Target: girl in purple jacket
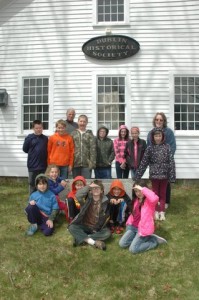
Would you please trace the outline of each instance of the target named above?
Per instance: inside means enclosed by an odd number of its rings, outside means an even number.
[[[135,254],[155,248],[159,244],[163,243],[167,243],[165,239],[154,234],[154,218],[153,218],[155,210],[156,204],[158,203],[159,197],[151,190],[147,188],[147,186],[143,180],[139,180],[133,184],[133,189],[136,196],[133,205],[133,210],[126,223],[127,226],[125,234],[122,237],[119,242],[120,247],[125,248],[129,247],[129,251]]]

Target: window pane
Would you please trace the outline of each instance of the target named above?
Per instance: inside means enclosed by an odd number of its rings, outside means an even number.
[[[175,104],[174,108],[175,112],[174,116],[175,118],[175,124],[176,130],[198,130],[198,126],[195,126],[196,122],[196,117],[199,113],[198,107],[199,101],[199,77],[187,77],[185,76],[181,77],[177,76],[179,77],[174,78],[174,82],[175,86],[174,85],[175,93]]]
[[[97,16],[98,22],[120,22],[124,21],[124,1],[122,0],[98,0],[98,4]]]
[[[125,81],[123,77],[115,77],[109,76],[104,77],[100,76],[98,79],[98,128],[104,120],[104,124],[108,124],[110,127],[110,129],[114,130],[119,128],[119,123],[122,119],[123,123],[125,123],[125,116],[124,112],[125,110],[125,91],[124,86],[119,84],[121,83],[124,84]],[[102,90],[106,92],[105,94],[99,93],[99,91],[101,92]],[[123,93],[119,95],[118,91],[124,92]],[[100,105],[100,103],[104,103],[104,105]],[[100,87],[99,85],[100,82]],[[120,105],[118,104],[121,103]]]
[[[45,129],[48,129],[49,113],[49,106],[48,104],[49,100],[48,96],[49,84],[49,78],[43,77],[34,78],[36,77],[30,77],[32,78],[24,78],[23,80],[23,84],[24,88],[23,91],[23,105],[24,103],[23,112],[23,126],[24,130],[29,129],[31,128],[32,122],[36,119],[40,119],[41,121],[45,120]]]

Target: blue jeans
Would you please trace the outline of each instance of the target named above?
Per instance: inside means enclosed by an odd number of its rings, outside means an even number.
[[[111,166],[109,167],[97,168],[94,170],[95,174],[95,178],[98,179],[110,179],[112,178],[111,173]]]
[[[60,173],[60,177],[62,177],[64,179],[68,178],[68,166],[59,166]]]
[[[120,247],[124,248],[129,247],[129,251],[135,254],[149,250],[155,248],[158,244],[157,238],[151,235],[147,236],[139,236],[139,235],[136,228],[133,226],[127,226],[126,232],[125,233],[119,242]]]
[[[125,179],[129,177],[129,170],[128,166],[125,167],[127,168],[123,169],[119,166],[121,165],[117,160],[115,164],[117,178],[121,178]]]
[[[82,167],[74,167],[72,171],[73,178],[75,178],[77,176],[82,176],[86,179],[91,179],[92,170],[88,168]]]

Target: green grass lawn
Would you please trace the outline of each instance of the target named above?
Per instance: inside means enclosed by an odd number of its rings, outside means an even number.
[[[67,230],[67,224],[63,215],[59,218],[54,235],[50,237],[45,237],[38,231],[32,238],[24,235],[28,225],[24,212],[28,197],[26,184],[19,182],[1,182],[0,199],[0,258],[1,262],[0,269],[0,299],[22,299],[26,300],[37,299],[53,299],[57,300],[66,299],[84,300],[97,299],[115,300],[126,299],[137,299],[141,300],[156,299],[195,300],[199,299],[199,188],[195,185],[186,186],[177,184],[172,187],[172,204],[167,211],[165,222],[156,222],[156,233],[169,240],[167,245],[161,245],[154,250],[140,254],[132,255],[126,250],[120,249],[118,245],[119,237],[114,235],[107,243],[107,251],[103,252],[90,246],[72,247],[72,238]]]

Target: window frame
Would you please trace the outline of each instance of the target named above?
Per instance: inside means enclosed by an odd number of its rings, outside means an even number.
[[[32,129],[26,130],[23,129],[23,112],[22,108],[23,104],[23,81],[25,78],[29,79],[32,77],[36,78],[43,77],[47,77],[49,80],[49,100],[48,98],[49,111],[48,130],[44,130],[43,133],[46,135],[50,135],[53,129],[53,122],[50,121],[53,119],[53,101],[54,97],[53,92],[53,87],[54,77],[52,72],[50,71],[41,72],[39,71],[33,71],[31,72],[20,72],[18,75],[18,97],[19,101],[18,106],[18,115],[19,121],[17,127],[17,131],[19,136],[21,135],[23,136],[32,133]]]
[[[98,22],[98,0],[92,0],[93,14],[93,26],[104,26],[109,27],[119,25],[119,26],[124,25],[129,25],[129,0],[124,0],[124,21],[105,22]]]
[[[110,71],[106,70],[102,70],[100,71],[93,71],[92,78],[92,100],[93,98],[92,105],[93,116],[92,121],[92,127],[94,132],[97,132],[98,128],[98,99],[98,77],[103,76],[125,77],[125,104],[124,102],[125,110],[125,124],[129,129],[131,125],[131,113],[127,113],[132,111],[131,110],[131,100],[130,89],[126,87],[129,87],[131,83],[130,76],[130,71],[126,71],[122,72],[118,70]],[[118,129],[116,130],[109,130],[109,136],[117,137],[118,135]]]
[[[193,74],[193,70],[190,70],[190,72],[189,69],[185,72],[176,70],[171,70],[170,75],[170,86],[169,84],[170,90],[170,122],[171,120],[169,127],[173,129],[175,131],[175,135],[178,136],[194,136],[199,137],[199,130],[176,130],[175,127],[175,87],[175,83],[174,82],[176,77],[198,77],[199,72],[198,71],[194,73]]]

